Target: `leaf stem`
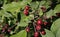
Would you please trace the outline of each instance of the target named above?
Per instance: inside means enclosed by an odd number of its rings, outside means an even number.
[[[35,33],[36,31],[35,25],[36,25],[34,21],[33,24]]]

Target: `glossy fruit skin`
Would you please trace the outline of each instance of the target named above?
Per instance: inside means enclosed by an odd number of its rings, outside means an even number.
[[[28,26],[26,29],[26,32],[30,32],[30,28]]]
[[[9,25],[7,24],[3,27],[6,29],[7,29]]]
[[[49,22],[44,22],[45,27],[48,23]]]
[[[35,36],[33,37],[37,37],[39,36]]]
[[[41,31],[40,34],[45,35],[47,33],[45,31]]]
[[[34,35],[34,37],[38,37],[39,33],[37,32],[35,32]]]
[[[6,29],[9,27],[5,26],[3,27]]]
[[[26,10],[30,10],[28,9],[31,7],[27,6],[25,8]]]
[[[5,32],[6,29],[4,28],[2,28],[2,32]]]
[[[9,34],[11,31],[11,29],[8,29]]]
[[[37,32],[39,30],[41,30],[41,26],[39,25],[37,25],[36,28]]]
[[[40,19],[37,20],[37,25],[42,25],[42,20]]]
[[[27,15],[29,14],[28,10],[24,10],[24,14]]]

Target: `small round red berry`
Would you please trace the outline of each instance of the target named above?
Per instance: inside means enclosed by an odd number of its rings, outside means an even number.
[[[5,26],[3,27],[6,29],[9,27]]]
[[[30,10],[28,9],[31,7],[27,6],[25,8],[26,10]]]
[[[30,32],[30,28],[28,26],[26,29],[26,32]]]
[[[8,29],[9,34],[11,31],[11,29]]]
[[[2,32],[5,32],[5,28],[2,28]]]
[[[6,29],[7,29],[9,25],[7,24],[3,27]]]
[[[47,33],[45,31],[41,31],[40,34],[45,35]]]
[[[44,22],[45,27],[48,23],[49,22]]]
[[[5,26],[9,26],[7,23]]]
[[[39,36],[35,36],[33,37],[37,37]]]
[[[42,20],[40,19],[37,20],[37,25],[42,25]]]
[[[29,14],[28,10],[24,10],[24,14],[27,15]]]
[[[39,33],[37,32],[35,32],[34,35],[34,37],[38,37]]]
[[[39,25],[37,25],[36,28],[36,30],[41,30],[41,26]]]

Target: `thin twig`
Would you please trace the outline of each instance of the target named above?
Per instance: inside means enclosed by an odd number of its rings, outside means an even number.
[[[33,21],[34,30],[36,33],[36,30],[35,25],[36,25]]]

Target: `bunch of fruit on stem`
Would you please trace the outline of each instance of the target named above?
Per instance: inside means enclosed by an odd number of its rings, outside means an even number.
[[[37,9],[34,13],[33,12],[34,18],[30,20],[32,22],[29,22],[27,27],[26,28],[26,32],[28,32],[28,34],[31,30],[32,27],[33,29],[34,35],[32,36],[37,37],[39,37],[40,34],[45,35],[46,33],[44,29],[47,28],[45,29],[49,29],[51,27],[52,21],[51,20],[55,18],[56,17],[60,18],[58,17],[60,17],[60,13],[56,13],[56,16],[52,16],[49,18],[46,17],[45,14],[47,10],[45,6],[42,6],[41,9],[43,12],[43,16],[41,18]],[[24,14],[27,16],[28,15],[29,17],[29,12],[30,6],[27,5],[24,10]],[[50,21],[49,21],[46,20],[50,19]],[[30,27],[30,25],[31,25],[31,26]]]
[[[35,12],[34,14],[33,12],[34,18],[34,19],[29,20],[32,22],[29,22],[27,28],[26,26],[26,31],[29,33],[31,30],[30,24],[33,28],[34,33],[34,37],[38,37],[39,35],[40,34],[45,35],[46,33],[44,29],[45,29],[45,28],[49,23],[47,21],[43,21],[43,19],[37,14],[35,14],[38,12]],[[24,10],[24,13],[26,16],[30,14],[29,13],[30,6],[27,5]],[[46,10],[46,9],[43,5],[41,8],[44,13]],[[37,20],[36,21],[36,19],[37,19]]]

